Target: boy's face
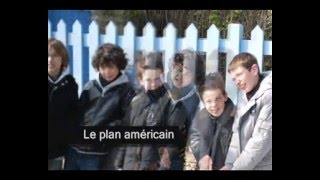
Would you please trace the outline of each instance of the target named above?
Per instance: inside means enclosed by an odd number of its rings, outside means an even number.
[[[62,67],[62,57],[59,55],[57,53],[53,48],[48,48],[48,74],[52,77],[57,77],[59,75],[61,67]]]
[[[209,90],[205,90],[202,96],[204,105],[206,109],[211,115],[216,117],[220,116],[223,112],[225,107],[225,102],[227,101],[227,97],[226,93],[225,96],[220,89],[207,89]]]
[[[173,83],[175,87],[180,88],[181,88],[185,87],[189,85],[194,81],[192,72],[184,67],[174,66],[173,65],[173,69],[171,73],[171,78]]]
[[[111,81],[115,79],[119,73],[120,72],[118,68],[116,67],[118,66],[116,66],[112,64],[113,65],[107,66],[100,66],[99,68],[99,72],[104,79],[108,81]]]
[[[144,87],[146,91],[149,90],[155,90],[162,86],[162,82],[161,78],[162,72],[160,69],[145,69],[142,75],[142,79],[141,83]]]
[[[257,85],[258,81],[258,68],[257,64],[254,64],[249,70],[242,66],[239,66],[232,70],[230,73],[232,79],[236,84],[239,90],[244,91],[242,92],[247,93],[249,92]]]

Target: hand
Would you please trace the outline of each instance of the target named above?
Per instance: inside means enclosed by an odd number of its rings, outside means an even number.
[[[171,163],[169,155],[167,148],[163,148],[162,154],[160,162],[160,165],[166,168],[166,169],[170,169]]]
[[[225,166],[220,169],[221,170],[230,170],[229,167]]]
[[[199,163],[199,169],[202,170],[212,170],[213,162],[210,156],[208,155],[203,156],[201,159],[200,158],[198,165]]]

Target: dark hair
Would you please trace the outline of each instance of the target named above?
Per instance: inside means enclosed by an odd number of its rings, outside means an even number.
[[[161,52],[148,52],[140,58],[138,60],[136,63],[137,65],[137,77],[141,79],[142,79],[142,74],[144,70],[149,69],[159,69],[163,72],[164,71],[163,66],[163,61],[162,63],[163,56]]]
[[[162,54],[163,53],[157,52],[149,52],[149,54],[148,52],[144,58],[144,64],[143,68],[146,69],[161,69],[159,70],[163,71]]]
[[[213,73],[209,73],[205,78],[205,83],[199,87],[199,92],[202,99],[203,94],[205,90],[220,89],[224,95],[225,94],[226,94],[225,88],[225,84],[223,79],[220,73],[219,72],[215,72]]]
[[[106,44],[101,45],[96,51],[94,56],[92,60],[92,65],[98,72],[100,66],[101,67],[109,67],[113,65],[114,65],[120,70],[122,70],[126,68],[127,62],[128,61],[122,48],[116,45],[110,43],[106,43]]]
[[[243,53],[241,53],[235,56],[229,64],[228,70],[229,74],[231,70],[232,71],[236,68],[240,66],[242,66],[249,70],[252,66],[254,64],[258,64],[257,60],[255,56],[249,53],[245,52]],[[258,71],[260,74],[259,66],[258,67]]]
[[[69,58],[67,50],[64,44],[60,41],[54,38],[49,38],[48,41],[48,50],[52,48],[53,49],[54,49],[56,53],[60,56],[61,56],[62,62],[62,66],[63,68],[67,68],[67,67],[69,63]],[[49,54],[48,55],[49,57]]]
[[[194,73],[195,77],[194,75],[196,85],[199,86],[204,82],[205,71],[204,60],[200,54],[200,53],[197,52],[191,49],[185,49],[175,53],[173,57],[173,63],[178,66],[183,66],[187,68],[189,70]]]

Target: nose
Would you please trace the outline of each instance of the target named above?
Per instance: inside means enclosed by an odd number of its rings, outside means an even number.
[[[155,81],[153,81],[150,83],[150,87],[153,89],[154,89],[156,85]]]
[[[237,85],[240,85],[241,81],[238,79],[235,80]]]
[[[216,107],[217,103],[216,101],[212,101],[210,105],[210,108],[213,109]]]

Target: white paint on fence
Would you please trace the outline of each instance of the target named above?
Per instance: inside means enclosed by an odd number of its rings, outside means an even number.
[[[83,68],[79,68],[79,67],[83,67],[83,56],[82,52],[83,44],[83,37],[82,26],[78,20],[76,20],[72,27],[72,45],[71,43],[73,50],[73,76],[76,77],[76,82],[77,82],[79,87],[83,87],[83,76],[87,74],[88,73],[83,72]],[[79,95],[80,95],[82,88],[79,88]]]
[[[91,64],[93,56],[97,49],[99,45],[99,28],[97,23],[95,22],[97,21],[92,21],[90,25],[89,26],[89,32],[87,38],[87,46],[89,49],[89,59],[88,63],[89,69],[89,80],[91,80],[97,77],[97,73],[96,71]]]
[[[129,60],[128,65],[132,65],[134,64],[135,50],[135,28],[131,22],[128,22],[124,28],[124,32],[123,39],[122,47],[126,53],[128,55],[126,56]]]
[[[67,41],[67,28],[65,22],[62,20],[61,19],[58,23],[57,28],[56,38],[59,39],[66,47],[67,43],[66,43]]]
[[[165,28],[163,34],[164,34],[163,49],[165,56],[164,66],[165,74],[166,75],[168,74],[170,63],[171,65],[171,59],[174,54],[176,50],[176,43],[177,31],[175,27],[172,23],[169,23]],[[164,78],[165,81],[167,81],[167,78]]]
[[[213,23],[207,31],[207,36],[205,49],[206,53],[206,74],[209,74],[210,72],[214,72],[218,71],[218,67],[219,47],[219,39],[220,33],[216,26]]]
[[[51,23],[48,19],[48,38],[53,37],[59,39],[66,45],[72,46],[73,50],[73,59],[69,60],[73,62],[73,75],[76,79],[79,86],[79,93],[82,89],[84,84],[84,79],[91,80],[97,77],[97,73],[93,68],[91,64],[92,58],[98,46],[104,43],[111,43],[116,44],[123,48],[129,60],[128,67],[133,65],[136,51],[160,51],[164,53],[164,63],[165,75],[168,74],[171,59],[175,52],[187,48],[198,51],[202,51],[206,53],[206,74],[217,71],[219,63],[219,52],[227,53],[227,57],[226,64],[228,65],[235,55],[241,52],[249,52],[255,55],[257,58],[259,66],[262,69],[264,55],[272,55],[272,41],[264,41],[264,32],[258,25],[252,30],[250,40],[243,39],[243,26],[240,24],[228,24],[227,39],[220,39],[220,32],[213,23],[207,31],[207,38],[198,38],[198,30],[193,23],[189,25],[185,32],[185,37],[177,37],[177,30],[172,23],[167,24],[163,31],[163,37],[156,37],[156,29],[152,23],[147,23],[143,29],[143,36],[136,36],[136,29],[132,23],[128,22],[124,28],[124,34],[119,36],[117,27],[114,22],[110,21],[105,29],[105,35],[100,34],[98,25],[94,20],[89,26],[89,33],[83,33],[82,29],[84,28],[78,20],[72,25],[72,32],[67,33],[67,28],[64,21],[60,20],[57,25],[57,31],[53,32]],[[226,90],[230,98],[236,103],[237,99],[237,89],[228,72],[226,72]],[[84,53],[83,49],[88,47],[89,51],[88,59],[84,59]],[[84,67],[88,67],[89,71],[85,71]]]
[[[143,29],[143,36],[142,41],[140,41],[142,49],[144,49],[146,52],[155,51],[155,29],[153,25],[151,24],[153,23],[147,23],[145,27]]]
[[[113,21],[110,21],[106,27],[105,34],[106,34],[104,40],[105,38],[104,43],[109,43],[116,44],[117,34],[117,28]]]
[[[227,56],[226,63],[227,65],[232,61],[233,57],[239,53],[240,51],[240,40],[242,39],[243,35],[243,26],[240,24],[229,24],[228,26],[227,39],[226,44],[225,44]],[[228,96],[232,99],[234,103],[237,102],[237,97],[238,91],[236,87],[234,82],[232,80],[231,76],[226,72],[226,79],[225,86],[226,84],[226,90],[228,94]],[[226,66],[226,71],[227,71],[228,70]]]
[[[258,26],[256,26],[251,32],[251,40],[249,42],[249,47],[248,51],[245,51],[252,53],[257,59],[260,70],[262,70],[263,60],[263,47],[264,33],[262,29]]]

